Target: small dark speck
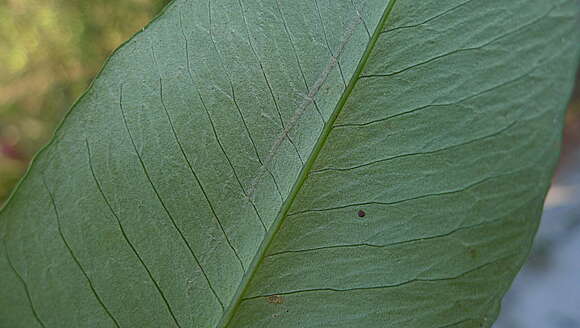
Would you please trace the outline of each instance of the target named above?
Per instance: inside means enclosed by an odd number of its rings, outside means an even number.
[[[359,210],[357,214],[359,218],[360,216],[361,218],[366,216],[366,212],[363,210]]]

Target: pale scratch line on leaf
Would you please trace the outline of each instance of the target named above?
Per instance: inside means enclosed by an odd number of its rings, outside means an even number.
[[[143,267],[151,281],[160,295],[170,315],[176,324],[179,326],[177,322],[176,318],[170,305],[164,293],[161,288],[159,283],[154,278],[152,273],[145,263],[141,255],[137,252],[136,248],[133,244],[129,238],[121,221],[119,217],[111,205],[103,190],[100,182],[97,177],[93,166],[92,159],[92,155],[89,144],[88,139],[85,139],[85,143],[87,151],[90,171],[98,191],[107,207],[115,219],[116,222],[124,239],[131,249],[133,253],[137,258],[141,265]]]
[[[299,120],[307,110],[310,105],[314,103],[314,99],[328,79],[331,73],[336,66],[347,45],[354,34],[357,26],[361,23],[361,17],[357,16],[351,25],[347,29],[335,56],[331,56],[329,61],[317,80],[310,89],[307,95],[295,112],[292,119],[289,124],[278,138],[274,142],[263,165],[259,168],[257,173],[254,178],[247,195],[250,200],[253,200],[256,188],[266,171],[270,171],[266,167],[272,163],[283,141],[296,126]]]
[[[209,109],[207,107],[200,91],[195,85],[195,81],[191,67],[189,55],[189,42],[187,36],[183,27],[182,14],[181,7],[179,7],[180,11],[179,12],[180,26],[181,32],[185,42],[186,58],[186,63],[187,67],[188,75],[191,81],[192,86],[196,92],[208,119],[213,133],[218,145],[231,168],[235,178],[239,185],[241,189],[243,194],[246,195],[246,191],[232,162],[225,150],[220,139],[216,128],[210,113]],[[268,231],[267,230],[266,226],[254,202],[249,202],[253,208],[257,215],[258,219],[263,227],[264,231]]]
[[[295,46],[294,41],[290,32],[290,29],[281,8],[279,0],[274,0],[277,6],[278,12],[279,10],[281,21],[282,19],[283,26],[289,40],[292,49],[301,75],[307,91],[310,89],[301,63]],[[323,123],[325,123],[324,116],[320,110],[315,99],[312,99],[312,103],[313,103]]]
[[[261,243],[258,252],[254,258],[251,270],[244,278],[241,285],[239,285],[231,305],[226,313],[219,322],[218,326],[224,328],[229,327],[237,322],[235,318],[242,299],[250,287],[260,264],[262,256],[271,245],[278,231],[283,224],[298,194],[306,181],[306,169],[314,163],[320,150],[324,145],[327,140],[329,128],[335,122],[336,118],[340,113],[345,100],[356,83],[356,77],[353,77],[349,83],[349,92],[342,95],[337,103],[329,120],[323,128],[322,133],[317,140],[310,155],[307,163],[307,167],[302,168],[298,179],[290,191],[289,198],[285,200],[283,205],[279,210],[273,225],[275,229],[271,229],[266,237]],[[373,41],[366,48],[362,54],[354,75],[358,75],[365,65],[369,55],[375,44],[375,38],[373,35]],[[385,9],[378,25],[382,26],[389,16],[396,0],[393,0]]]
[[[27,283],[16,269],[13,264],[9,255],[8,248],[6,244],[6,240],[2,238],[3,247],[4,245],[5,254],[8,264],[11,269],[21,283],[24,289],[29,306],[34,317],[37,322],[41,327],[46,328],[46,326],[40,318],[32,300],[29,288]]]
[[[116,327],[120,327],[119,323],[109,310],[100,296],[96,290],[96,289],[88,274],[75,254],[71,246],[66,238],[62,229],[60,214],[57,208],[55,197],[48,185],[45,179],[44,175],[41,174],[41,179],[46,190],[49,196],[52,207],[55,215],[57,226],[57,231],[69,254],[85,278],[92,292],[100,305],[104,310],[109,317],[114,323]]]
[[[258,63],[267,86],[270,94],[273,101],[283,129],[285,129],[285,124],[282,116],[281,111],[273,91],[273,88],[267,77],[264,67],[251,40],[251,36],[248,22],[245,14],[245,10],[243,5],[242,0],[239,0],[240,7],[243,20],[246,27],[247,35],[248,42],[252,51],[252,52]],[[305,163],[297,147],[290,136],[288,139],[295,150],[299,159],[304,166],[304,162]]]
[[[232,99],[247,133],[258,161],[261,167],[264,167],[264,163],[261,158],[258,151],[256,143],[255,143],[251,133],[241,109],[236,99],[235,91],[233,83],[224,63],[221,55],[218,49],[213,35],[212,14],[212,0],[208,0],[208,6],[209,32],[210,38],[212,42],[213,47],[221,64],[223,70],[229,82],[231,89],[232,95]],[[271,177],[275,187],[279,195],[280,199],[284,199],[278,183],[275,177],[271,171],[267,168],[267,172]]]

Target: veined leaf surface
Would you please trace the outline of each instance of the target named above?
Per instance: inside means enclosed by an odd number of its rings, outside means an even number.
[[[151,24],[125,44],[110,59],[97,79],[68,115],[50,144],[42,151],[0,215],[0,327],[398,327],[489,327],[496,317],[502,297],[529,251],[558,154],[565,105],[570,93],[579,54],[579,2],[571,0],[176,0]]]

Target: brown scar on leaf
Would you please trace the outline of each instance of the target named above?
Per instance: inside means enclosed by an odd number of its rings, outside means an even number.
[[[468,250],[469,255],[472,259],[473,258],[477,257],[478,253],[476,249],[470,247]]]
[[[267,302],[271,304],[283,304],[284,302],[284,300],[282,296],[278,295],[272,295],[267,297]]]

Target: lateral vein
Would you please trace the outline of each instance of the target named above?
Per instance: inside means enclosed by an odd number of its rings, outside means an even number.
[[[339,100],[335,109],[329,119],[325,122],[323,130],[297,180],[271,228],[262,242],[258,251],[246,273],[228,309],[217,327],[226,328],[232,323],[235,314],[253,277],[264,258],[271,243],[288,214],[293,203],[302,187],[320,152],[327,140],[333,125],[345,105],[365,67],[370,55],[376,44],[381,31],[390,15],[397,0],[391,0],[387,5],[381,18],[369,43],[362,56],[357,68],[346,89]],[[278,0],[275,2],[279,5]]]

